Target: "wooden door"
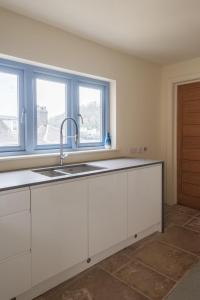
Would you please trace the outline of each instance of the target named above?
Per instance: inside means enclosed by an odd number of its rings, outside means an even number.
[[[200,82],[196,82],[194,83],[182,85],[178,87],[178,100],[177,115],[178,119],[177,126],[177,179],[178,187],[177,191],[178,203],[184,205],[194,208],[200,209]]]

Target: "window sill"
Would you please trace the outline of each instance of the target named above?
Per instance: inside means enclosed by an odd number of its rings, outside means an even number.
[[[43,158],[48,157],[46,158],[55,157],[59,157],[59,153],[57,152],[55,153],[45,153],[31,154],[27,154],[8,156],[1,156],[0,158],[0,162],[5,161],[19,160],[35,158]],[[118,152],[120,150],[112,148],[114,149],[102,149],[84,150],[68,152],[64,152],[68,155],[71,156],[78,156],[91,154],[106,153]]]

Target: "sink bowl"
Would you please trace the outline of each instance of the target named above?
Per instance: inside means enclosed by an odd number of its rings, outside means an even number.
[[[31,171],[48,177],[55,177],[67,175],[65,173],[56,171],[57,170],[51,169],[42,169],[38,170],[33,170]]]
[[[75,174],[88,172],[95,171],[99,170],[104,169],[104,168],[93,165],[85,164],[79,164],[81,165],[77,165],[65,166],[61,168],[62,172],[63,172],[71,174]],[[60,170],[59,168],[58,170]]]
[[[105,169],[105,168],[89,164],[77,164],[75,165],[65,165],[61,167],[61,166],[45,168],[32,170],[33,172],[49,177],[56,177],[73,174],[73,175],[78,174],[85,173],[89,173],[91,172],[100,170]]]

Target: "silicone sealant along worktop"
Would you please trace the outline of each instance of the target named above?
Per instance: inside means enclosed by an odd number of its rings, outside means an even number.
[[[0,234],[1,238],[0,249],[0,300],[8,300],[22,294],[19,299],[31,299],[103,259],[155,231],[162,231],[163,187],[163,163],[159,161],[124,159],[115,159],[91,163],[108,169],[96,173],[65,177],[58,180],[50,179],[27,170],[1,173],[0,176],[11,174],[12,179],[10,185],[5,181],[1,183],[0,202]],[[21,171],[23,174],[14,179]],[[58,277],[65,272],[65,277]]]

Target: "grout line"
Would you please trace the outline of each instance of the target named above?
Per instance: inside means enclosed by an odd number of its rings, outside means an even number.
[[[196,217],[192,217],[194,218],[184,224],[183,227],[186,229],[191,230],[191,231],[199,234],[200,236],[200,230],[196,230],[186,226],[189,225],[190,222],[196,220],[200,220],[200,218],[195,216]]]
[[[159,241],[163,243],[171,246],[188,254],[192,255],[198,258],[199,260],[200,256],[200,255],[198,255],[194,253],[179,247],[175,245],[165,241],[161,239],[161,240]],[[174,225],[174,226],[185,229],[186,230],[197,233],[199,236],[200,238],[200,232],[197,232],[188,228],[185,228],[184,225]],[[172,225],[171,229],[173,227]]]
[[[133,285],[129,286],[128,283],[120,278],[119,279],[116,275],[115,277],[115,274],[112,274],[112,277],[119,281],[120,282],[121,282],[129,288],[137,292],[143,296],[150,300],[154,300],[151,298],[146,294],[136,287],[132,286]]]
[[[167,298],[176,288],[180,283],[190,272],[196,263],[192,265],[192,267],[185,272],[182,277],[178,280],[177,281],[176,283],[168,293],[162,300],[167,300],[166,296]]]
[[[195,216],[193,217],[200,218],[200,209],[198,213],[199,214],[193,215]]]
[[[195,216],[192,218],[200,220],[200,216]]]
[[[150,244],[148,243],[155,242],[156,240],[156,239],[154,240],[150,240],[145,243],[145,245],[141,245],[141,247],[138,247],[134,252],[133,250],[133,255],[134,257],[130,256],[126,254],[122,254],[125,255],[129,260],[129,261],[125,263],[114,271],[115,272],[110,272],[103,267],[99,264],[99,267],[107,272],[112,275],[115,274],[122,269],[131,263],[135,261],[136,261],[140,262],[140,260],[136,258],[135,255],[137,251],[142,249],[147,243]],[[162,273],[160,273],[160,275],[164,275],[165,276],[169,279],[171,280],[175,280]],[[147,264],[141,262],[142,265],[143,264],[151,269],[151,267],[148,266],[150,265],[145,265]],[[156,271],[158,274],[159,272],[152,268],[153,271]],[[109,257],[108,258],[109,260]]]
[[[197,210],[196,208],[197,213],[196,211],[195,214],[190,214],[189,212],[185,211],[174,210],[173,208],[173,206],[172,206],[169,211],[168,210],[167,212],[165,207],[166,215],[172,214],[170,213],[177,212],[179,214],[184,214],[188,216],[189,217],[197,217],[199,216],[200,218],[200,210]],[[175,206],[174,208],[178,206],[177,205],[173,205]]]
[[[165,274],[155,269],[151,266],[147,264],[142,261],[138,260],[140,259],[135,258],[136,262],[138,262],[145,267],[151,270],[152,271],[153,271],[164,277],[165,277],[171,281],[175,282],[173,283],[177,282],[177,280],[173,278],[172,278]]]
[[[142,239],[137,242],[136,243],[140,243],[141,241],[141,245],[139,245],[135,250],[134,247],[135,243],[131,244],[131,245],[126,248],[132,248],[133,248],[133,254],[134,256],[136,252],[144,248],[146,245],[155,241],[159,241],[158,240],[162,233],[160,233],[158,237],[157,234],[150,239],[147,238],[149,237],[143,238],[146,239],[146,238],[148,239],[143,241],[143,239]],[[132,259],[132,255],[124,254],[127,256],[131,259]],[[125,248],[122,250],[120,251],[123,251],[125,249],[127,249]]]
[[[118,268],[113,272],[111,272],[107,270],[105,269],[107,268],[105,268],[100,265],[98,267],[105,271],[111,275],[115,274],[116,273],[131,263],[131,259],[128,257],[126,257],[130,260]]]
[[[176,226],[183,227],[187,224],[191,222],[191,221],[197,217],[193,216],[189,216],[182,212],[178,214],[182,215],[180,214],[185,215],[189,218],[186,222],[182,223],[184,224],[179,224],[175,222],[177,221],[173,221],[168,224],[169,225],[165,224],[165,229],[167,229],[173,226]],[[167,214],[166,218],[167,220],[168,216]]]
[[[128,258],[131,260],[125,264],[117,269],[117,270],[110,274],[115,274],[126,266],[133,262],[138,262],[146,267],[151,270],[163,276],[172,281],[176,282],[177,280],[159,271],[148,264],[147,264],[139,259],[135,256],[136,257]]]
[[[182,225],[180,226],[184,226],[183,227],[188,224],[196,218],[197,217],[192,217],[188,220]]]
[[[184,226],[186,225],[184,225],[185,223],[182,225],[173,223],[173,224],[166,228],[166,233],[168,229],[173,227],[177,227],[187,230],[185,231],[190,231],[194,232],[195,231],[189,228],[185,228]],[[198,235],[200,238],[200,233]]]
[[[103,270],[110,275],[122,282],[126,284],[127,286],[136,290],[139,291],[146,297],[148,297],[148,299],[152,299],[151,298],[139,290],[135,287],[130,286],[124,281],[116,276],[117,271],[118,272],[130,264],[134,262],[137,262],[142,265],[146,268],[158,274],[163,277],[167,278],[169,280],[174,283],[175,286],[176,282],[178,281],[173,278],[171,278],[165,274],[160,272],[148,265],[141,261],[136,258],[132,258],[130,261],[119,268],[114,272],[112,273],[104,269]]]
[[[185,226],[184,224],[184,229],[186,229],[191,230],[191,231],[200,235],[200,229],[199,231],[194,229],[192,229],[189,227],[187,227],[187,223]]]
[[[148,265],[141,261],[136,258],[134,259],[133,258],[131,262],[135,262],[134,261],[134,260],[144,266],[148,269],[149,269],[154,272],[166,278],[174,283],[173,287],[172,287],[164,297],[163,300],[166,299],[167,296],[172,293],[172,292],[176,287],[179,283],[181,281],[182,281],[185,276],[190,272],[192,268],[197,262],[193,263],[189,269],[185,271],[183,275],[178,279],[176,280],[172,278],[171,278],[165,274],[160,272],[157,270]],[[117,271],[113,272],[115,273],[110,273],[107,271],[105,272],[109,273],[112,276],[125,284],[129,287],[136,290],[137,291],[141,293],[146,297],[148,297],[148,299],[152,299],[151,298],[136,288],[137,287],[130,286],[124,281],[116,276]],[[127,264],[120,268],[120,270],[124,268],[123,267],[128,265],[131,263],[127,263]]]
[[[150,300],[154,300],[152,299],[141,291],[135,287],[131,286],[129,286],[127,282],[122,280],[122,279],[119,278],[115,275],[116,273],[117,272],[111,273],[110,272],[106,270],[101,268],[101,270],[102,270],[109,275],[118,281],[121,282],[129,288],[134,290],[136,291],[143,296],[144,296]],[[130,264],[130,262],[128,263],[126,263],[126,265]],[[120,270],[122,269],[121,267]],[[98,267],[99,269],[99,266]]]
[[[184,252],[193,256],[198,257],[196,258],[200,259],[199,255],[193,253],[189,251],[174,245],[175,244],[172,244],[168,242],[162,241],[163,240],[159,241],[164,244],[168,245],[174,248]]]

